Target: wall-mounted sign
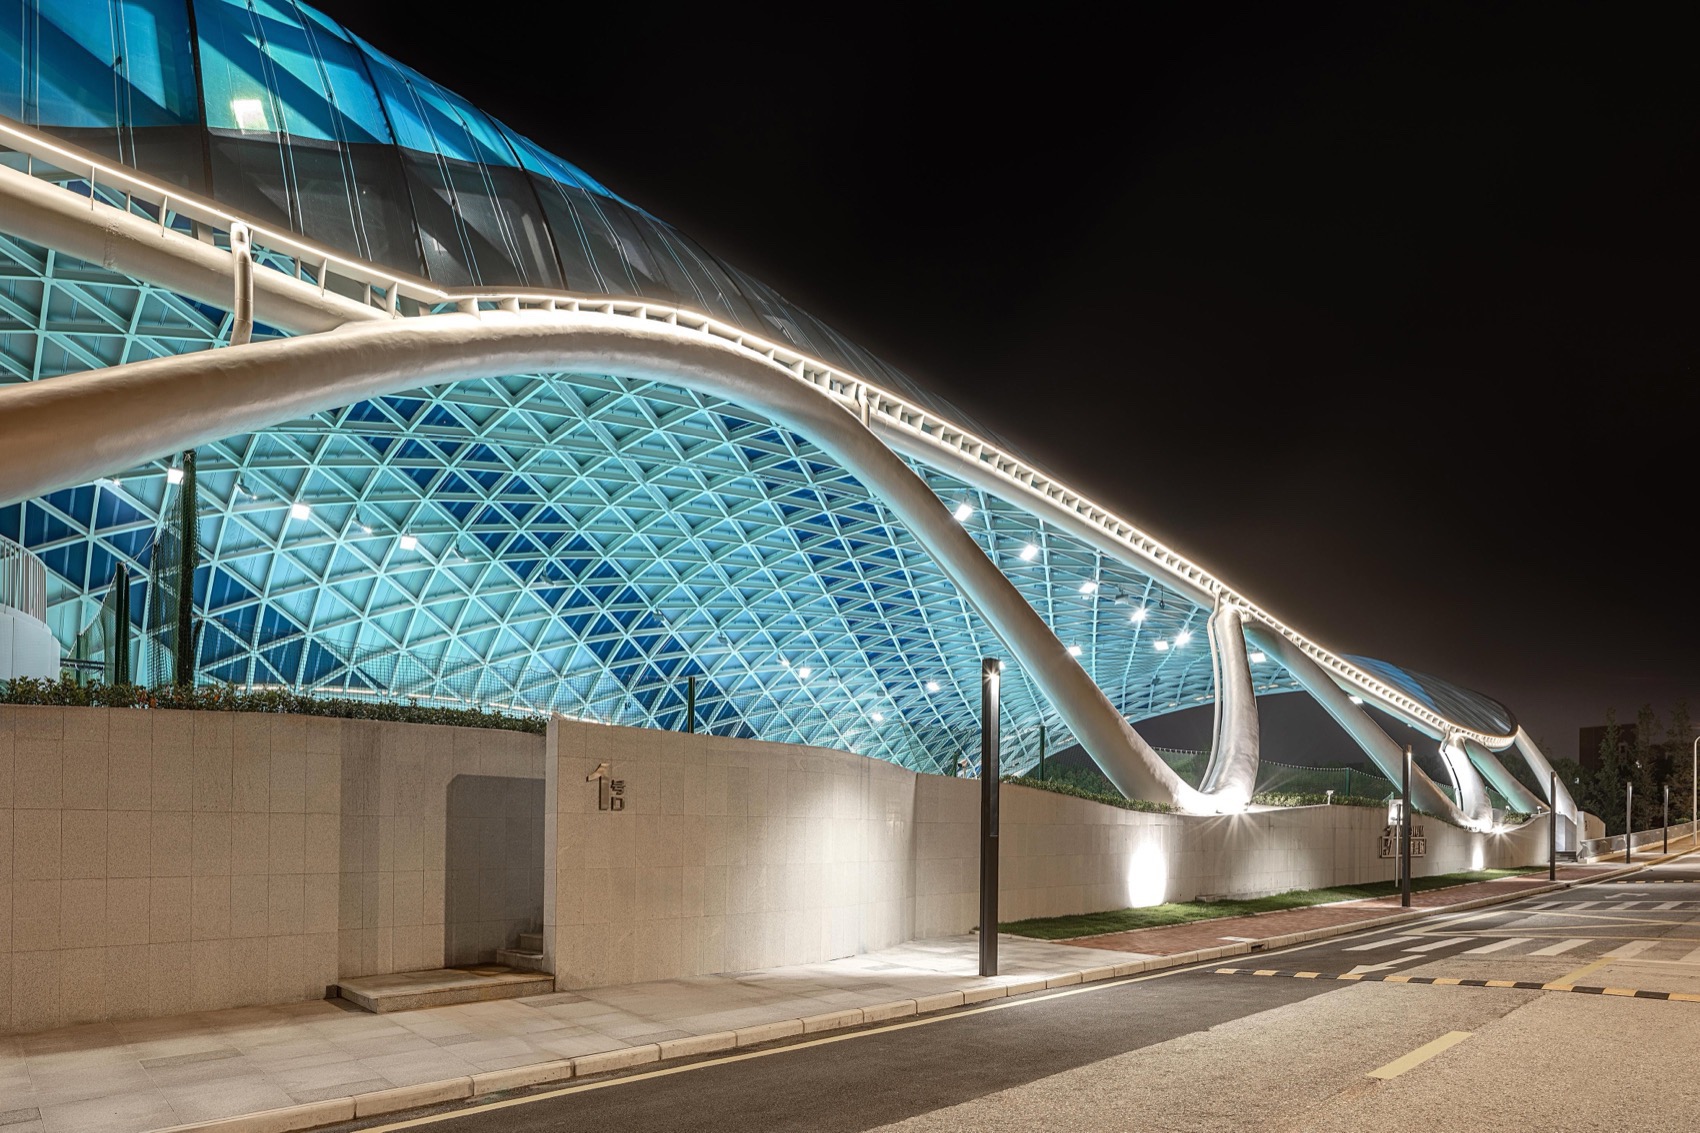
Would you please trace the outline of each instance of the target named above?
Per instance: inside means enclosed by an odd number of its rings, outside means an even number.
[[[1398,827],[1392,825],[1384,826],[1380,844],[1380,857],[1385,859],[1398,856]],[[1411,852],[1413,858],[1426,857],[1426,837],[1422,823],[1414,823],[1412,827]]]
[[[587,782],[597,781],[599,785],[599,811],[623,811],[625,802],[624,795],[626,781],[612,778],[610,762],[602,761],[586,778]]]

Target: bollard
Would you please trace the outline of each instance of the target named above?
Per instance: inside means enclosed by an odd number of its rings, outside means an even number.
[[[1633,783],[1631,782],[1626,785],[1626,803],[1625,864],[1632,864],[1632,844],[1633,822],[1632,812],[1633,798]]]

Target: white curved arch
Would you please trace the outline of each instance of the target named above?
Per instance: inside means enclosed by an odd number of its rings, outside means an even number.
[[[1220,804],[1184,783],[1137,733],[922,480],[857,419],[778,362],[752,356],[736,344],[661,320],[633,320],[591,312],[538,310],[436,315],[352,326],[321,334],[146,361],[0,389],[0,501],[27,498],[199,444],[358,401],[442,381],[548,370],[611,373],[668,382],[755,408],[811,441],[875,491],[948,574],[1021,662],[1089,753],[1121,791],[1196,813],[1213,813]]]
[[[1240,610],[1230,604],[1219,604],[1207,622],[1216,689],[1211,758],[1200,785],[1203,792],[1225,802],[1249,803],[1255,791],[1259,762],[1259,719]]]

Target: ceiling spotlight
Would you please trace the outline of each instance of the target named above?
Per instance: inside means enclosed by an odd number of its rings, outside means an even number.
[[[1130,621],[1134,624],[1142,623],[1146,619],[1148,612],[1145,607],[1138,607],[1131,612],[1130,617]]]
[[[175,485],[181,484],[186,476],[183,468],[174,465],[166,470],[166,477],[168,484]]]
[[[302,502],[295,502],[290,505],[289,512],[290,518],[296,520],[307,520],[311,515],[311,506]]]
[[[1090,595],[1096,592],[1098,588],[1098,583],[1093,580],[1089,580],[1081,584],[1079,591],[1082,595]]]
[[[812,674],[812,668],[807,666],[802,666],[797,669],[798,676],[802,679],[808,679]]]
[[[885,718],[883,714],[877,711],[872,713],[870,717],[873,722],[878,723],[883,722]]]
[[[933,693],[940,691],[941,685],[935,680],[928,680],[925,685],[926,691]]]
[[[399,543],[400,548],[405,551],[412,551],[417,549],[418,545],[418,540],[416,536],[409,534],[404,534],[400,536]]]
[[[1176,634],[1175,643],[1178,646],[1183,646],[1190,642],[1192,635],[1190,630],[1183,629]]]
[[[1164,652],[1168,651],[1170,647],[1168,641],[1159,639],[1153,643],[1153,649],[1157,652]]]
[[[1073,657],[1079,657],[1082,653],[1082,647],[1076,644],[1072,644],[1067,647],[1068,654]]]
[[[1027,543],[1019,553],[1019,558],[1025,562],[1029,562],[1036,558],[1038,551],[1037,547],[1031,543]]]
[[[1267,657],[1265,653],[1260,651],[1254,651],[1248,654],[1248,661],[1253,664],[1260,664],[1267,662]]]
[[[954,510],[953,514],[955,519],[960,522],[967,521],[974,513],[974,508],[968,503],[964,501],[958,504]]]

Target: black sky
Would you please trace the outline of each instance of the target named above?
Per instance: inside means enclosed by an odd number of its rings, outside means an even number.
[[[580,5],[462,9],[452,22],[388,4],[325,1],[321,6],[383,49],[438,79],[842,329],[1329,646],[1436,673],[1503,698],[1556,754],[1573,754],[1578,725],[1700,691],[1693,589],[1700,560],[1700,398],[1696,394],[1696,87],[1691,34],[1674,5],[1264,6],[691,7]]]

